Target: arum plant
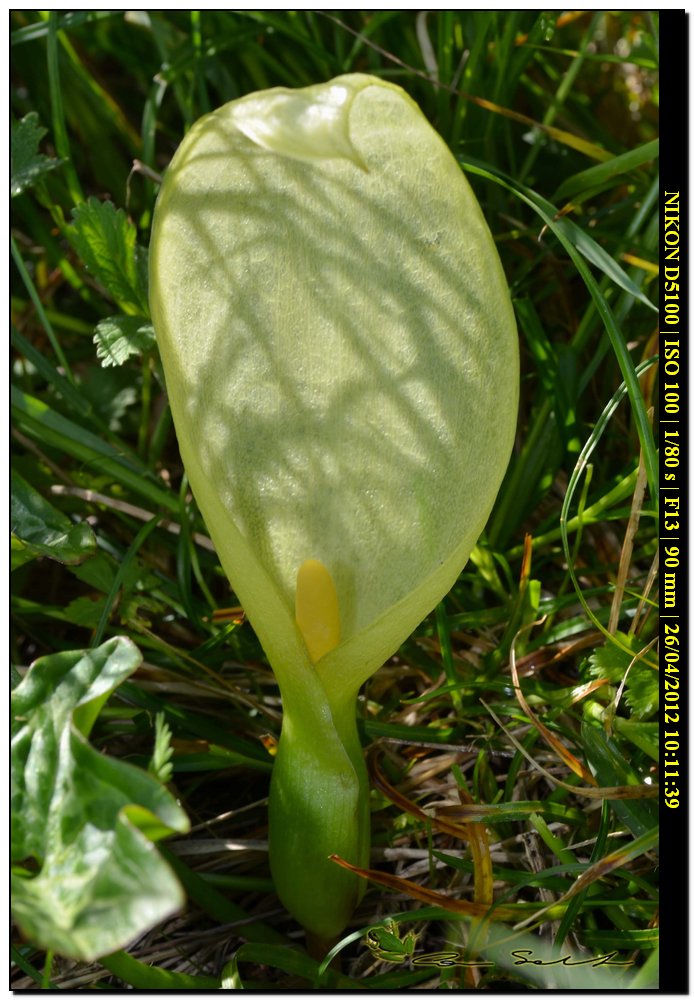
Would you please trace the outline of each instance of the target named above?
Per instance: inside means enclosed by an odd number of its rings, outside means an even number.
[[[283,723],[270,794],[270,859],[275,886],[284,904],[313,936],[326,941],[341,933],[361,895],[359,879],[328,861],[333,852],[362,867],[369,854],[368,783],[354,715],[359,688],[388,658],[452,586],[484,527],[507,465],[515,429],[518,387],[517,337],[509,293],[495,248],[478,203],[448,148],[401,88],[357,73],[300,90],[273,89],[236,100],[203,118],[189,131],[168,168],[156,205],[150,259],[151,310],[185,469],[223,565],[276,673],[283,700]]]

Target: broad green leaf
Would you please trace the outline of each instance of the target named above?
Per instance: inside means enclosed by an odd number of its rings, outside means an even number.
[[[11,196],[15,197],[34,185],[38,180],[57,167],[61,166],[62,161],[56,158],[50,158],[38,152],[40,141],[48,131],[39,125],[38,114],[30,111],[23,119],[13,125],[11,131]]]
[[[116,687],[138,667],[142,656],[129,639],[114,638],[94,650],[59,653],[38,659],[12,694],[12,858],[19,862],[32,858],[40,868],[35,876],[15,875],[12,880],[13,912],[20,930],[37,946],[85,962],[118,949],[182,906],[184,896],[176,878],[153,846],[152,840],[189,829],[187,818],[169,792],[147,773],[95,750],[85,739],[104,703]]]
[[[151,304],[180,446],[188,475],[227,573],[281,678],[307,659],[293,619],[297,571],[306,559],[316,558],[329,568],[339,596],[343,643],[320,661],[320,675],[339,676],[354,689],[391,654],[452,584],[484,526],[508,460],[515,428],[518,387],[517,336],[506,283],[480,207],[449,151],[403,91],[372,77],[353,75],[300,91],[276,89],[230,103],[191,128],[168,170],[156,209],[151,250]]]
[[[141,354],[152,349],[155,343],[154,331],[150,323],[141,317],[133,316],[118,316],[102,320],[95,329],[94,340],[97,356],[104,367],[121,365],[131,356]]]
[[[65,564],[79,563],[95,553],[96,541],[90,525],[83,523],[76,524],[52,505],[17,472],[11,471],[12,568],[38,556],[46,556]]]
[[[271,867],[279,894],[306,928],[325,938],[340,932],[364,889],[354,876],[326,861],[331,852],[363,865],[368,859],[368,781],[354,722],[357,689],[396,649],[452,586],[484,527],[506,468],[514,437],[518,396],[518,342],[510,299],[494,243],[472,192],[449,150],[402,89],[357,73],[301,90],[274,89],[234,101],[193,125],[168,169],[156,206],[150,252],[151,306],[182,458],[221,562],[270,659],[282,689],[284,721],[270,795]]]
[[[94,196],[72,210],[73,225],[68,232],[71,242],[88,270],[125,312],[132,314],[148,315],[145,253],[136,244],[136,229],[122,209],[116,209],[111,201],[101,202]]]

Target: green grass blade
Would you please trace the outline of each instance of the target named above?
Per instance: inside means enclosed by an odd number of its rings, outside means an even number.
[[[100,964],[137,991],[162,990],[174,991],[185,990],[212,990],[220,989],[221,979],[207,976],[194,976],[167,970],[141,962],[123,950],[98,959]]]
[[[111,446],[90,432],[59,414],[41,401],[22,392],[13,386],[11,390],[11,400],[15,425],[45,445],[56,447],[80,461],[111,475],[114,481],[118,482],[174,515],[178,513],[178,503],[175,497],[151,480],[149,471],[130,457],[125,458]]]
[[[286,945],[286,939],[269,925],[251,915],[215,889],[171,851],[160,846],[160,851],[169,863],[178,877],[188,896],[210,916],[217,920],[220,924],[238,924],[242,935],[246,940],[266,947],[271,946]]]
[[[42,376],[80,416],[87,417],[98,424],[100,419],[94,414],[92,404],[84,397],[75,384],[60,374],[56,367],[47,360],[12,324],[10,328],[11,343]]]
[[[550,214],[534,199],[490,171],[473,166],[466,160],[468,168],[515,193],[518,197],[535,210],[553,232],[568,254],[586,285],[605,327],[622,374],[630,400],[643,453],[652,501],[657,510],[659,502],[657,454],[650,425],[635,369],[623,335],[616,325],[612,312],[604,296],[580,254]]]
[[[100,20],[113,18],[119,15],[120,11],[77,11],[61,15],[58,19],[57,30],[68,30],[86,23],[92,23]],[[46,37],[49,31],[49,24],[43,20],[13,31],[10,40],[12,46],[24,44],[38,40]]]
[[[567,524],[571,502],[581,476],[586,467],[591,454],[597,445],[615,411],[628,391],[626,384],[623,382],[603,411],[580,455],[569,481],[563,503],[560,524],[561,535],[569,573],[576,592],[586,613],[595,626],[603,633],[608,640],[615,643],[632,655],[632,651],[627,647],[623,647],[619,639],[610,633],[595,615],[585,599],[575,572],[568,539]],[[650,359],[638,366],[637,378],[653,363]]]
[[[106,597],[100,619],[92,639],[91,647],[99,646],[103,638],[110,616],[121,586],[128,571],[139,550],[149,536],[158,525],[161,518],[155,515],[151,520],[145,523],[138,532],[119,565],[110,591]]]
[[[58,12],[54,10],[48,12],[47,54],[49,83],[52,107],[53,130],[57,151],[60,158],[65,161],[65,175],[70,193],[75,205],[83,200],[83,191],[72,160],[64,110],[59,65],[58,32]]]
[[[32,280],[25,266],[14,238],[11,238],[11,249],[12,257],[33,304],[55,353],[59,363],[63,368],[70,383],[74,385],[75,381],[69,363],[47,316]]]
[[[290,948],[267,944],[250,943],[241,946],[231,963],[226,967],[224,975],[236,983],[236,988],[244,989],[238,970],[238,962],[244,961],[266,965],[300,977],[313,984],[314,988],[323,989],[362,989],[360,984],[331,970],[320,972],[318,963],[306,954]]]
[[[24,957],[19,949],[12,945],[11,948],[11,962],[19,967],[37,983],[40,984],[42,989],[59,989],[59,987],[52,983],[44,984],[44,974],[33,965]]]
[[[600,186],[616,177],[633,170],[658,157],[659,153],[659,140],[655,139],[627,152],[572,176],[563,182],[557,189],[554,196],[556,200],[567,199],[588,189]]]
[[[585,722],[582,728],[582,736],[586,751],[586,757],[596,777],[603,787],[612,787],[630,785],[637,787],[643,783],[626,757],[615,742],[607,737],[602,730]],[[635,836],[634,845],[639,844],[644,837],[651,843],[658,821],[658,808],[653,800],[635,799],[611,800],[611,806],[620,819]]]

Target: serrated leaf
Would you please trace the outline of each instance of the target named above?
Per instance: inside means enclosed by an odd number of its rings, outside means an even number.
[[[73,225],[68,232],[70,240],[88,271],[105,289],[126,313],[148,316],[148,292],[142,265],[142,250],[136,245],[136,229],[122,209],[117,209],[111,201],[101,202],[94,196],[72,210]]]
[[[178,880],[150,842],[174,831],[186,832],[188,819],[168,791],[146,772],[96,751],[85,738],[108,696],[139,665],[142,656],[130,640],[118,637],[93,650],[58,653],[36,661],[12,695],[13,733],[11,760],[12,796],[12,857],[17,861],[35,858],[41,868],[35,877],[12,877],[13,912],[20,929],[35,945],[78,960],[89,961],[118,949],[178,909],[184,901]]]
[[[65,564],[76,564],[86,559],[96,551],[96,541],[90,526],[85,523],[75,524],[64,514],[53,506],[18,473],[12,469],[11,479],[12,568],[38,556],[46,556]]]
[[[626,674],[625,694],[624,698],[634,717],[638,719],[647,718],[657,710],[659,703],[659,673],[639,660],[631,663],[643,647],[642,643],[634,637],[618,632],[617,635],[622,643],[634,651],[631,653],[613,643],[597,648],[589,660],[589,673],[591,677],[608,679],[611,684],[620,685]]]
[[[152,325],[142,317],[132,316],[118,316],[101,320],[95,329],[94,340],[97,355],[103,367],[120,366],[131,356],[141,354],[153,348],[155,344],[155,337]]]
[[[38,153],[39,143],[48,130],[40,126],[37,112],[31,112],[11,127],[11,196],[15,197],[34,185],[40,178],[62,164],[61,160]]]
[[[95,629],[99,624],[105,603],[103,599],[95,600],[86,596],[81,596],[70,601],[64,610],[64,620],[83,628],[90,629]]]
[[[87,585],[105,594],[109,593],[113,584],[118,567],[118,565],[113,557],[100,550],[88,563],[74,568],[71,571],[74,576]],[[129,590],[134,584],[140,571],[138,561],[134,561],[126,572],[128,582],[124,584],[124,589]]]

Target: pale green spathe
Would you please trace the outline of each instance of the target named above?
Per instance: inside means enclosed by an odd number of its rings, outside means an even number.
[[[299,91],[275,89],[234,101],[198,122],[188,133],[169,168],[157,203],[151,249],[151,305],[183,460],[194,492],[227,573],[278,675],[286,713],[297,730],[302,710],[332,721],[348,757],[356,759],[353,704],[359,685],[385,661],[453,584],[486,522],[509,458],[515,427],[518,387],[517,337],[506,281],[480,208],[450,151],[402,89],[357,73]],[[342,643],[312,666],[294,620],[294,591],[299,565],[316,558],[330,570],[337,590],[342,624]]]

